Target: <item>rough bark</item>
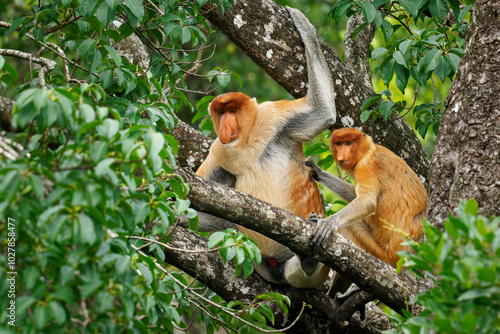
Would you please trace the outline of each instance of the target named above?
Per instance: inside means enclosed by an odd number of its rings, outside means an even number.
[[[453,211],[462,199],[475,198],[479,205],[479,212],[486,216],[500,214],[500,103],[500,67],[499,63],[500,55],[500,2],[489,0],[477,0],[472,11],[471,24],[467,33],[465,54],[462,59],[454,82],[445,104],[445,111],[443,115],[429,172],[430,181],[429,196],[429,217],[433,224],[441,228],[448,213]]]
[[[0,129],[5,130],[11,131],[12,129],[11,120],[11,116],[10,118],[12,108],[15,102],[14,100],[9,99],[2,96],[0,96]]]
[[[190,188],[188,197],[193,204],[203,211],[232,221],[236,221],[243,226],[259,232],[285,245],[298,254],[309,255],[314,254],[309,239],[314,227],[307,224],[305,220],[286,211],[229,187],[195,176],[189,169],[177,169],[176,172],[186,181]],[[338,234],[333,232],[327,242],[327,246],[321,249],[315,256],[322,262],[357,284],[360,288],[370,292],[374,296],[385,304],[398,312],[407,307],[406,302],[412,298],[413,292],[405,289],[405,285],[401,276],[397,275],[392,267],[365,252]]]
[[[356,38],[352,37],[356,29],[365,22],[363,15],[357,14],[350,17],[347,22],[344,40],[344,56],[346,65],[350,68],[362,78],[368,86],[372,86],[372,79],[369,61],[370,49],[370,45],[375,33],[376,27],[373,22],[369,25],[363,28],[359,33]]]
[[[296,98],[305,96],[307,89],[306,56],[301,52],[295,50],[303,50],[300,38],[286,10],[271,0],[241,0],[223,15],[213,4],[209,3],[204,6],[206,12],[202,13],[213,24],[217,27],[275,80]],[[375,122],[369,121],[363,124],[359,119],[361,106],[365,100],[374,94],[373,86],[342,62],[321,37],[319,37],[320,44],[331,71],[336,93],[337,121],[334,128],[349,127],[361,128],[373,137],[377,143],[386,146],[400,156],[425,180],[427,176],[428,158],[421,144],[409,125],[403,119],[391,120],[387,123],[380,118]]]
[[[180,166],[186,167],[187,166],[192,167],[195,171],[205,159],[209,152],[210,147],[213,141],[211,138],[207,137],[184,122],[178,119],[178,124],[172,129],[171,133],[175,137],[179,144],[179,148],[177,156],[177,160]]]

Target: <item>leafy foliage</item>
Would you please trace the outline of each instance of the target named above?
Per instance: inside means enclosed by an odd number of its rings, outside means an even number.
[[[500,333],[500,321],[498,317],[500,306],[500,269],[499,265],[500,249],[500,217],[487,218],[477,215],[478,205],[475,200],[461,201],[457,209],[457,217],[449,216],[444,225],[445,233],[426,222],[425,233],[428,241],[414,246],[416,254],[403,252],[405,265],[417,276],[423,278],[424,273],[436,284],[430,291],[416,296],[414,300],[425,308],[416,318],[408,314],[406,319],[392,312],[392,318],[403,333],[417,333],[433,331],[440,333]]]
[[[183,91],[188,90],[184,75],[198,70],[196,59],[213,44],[212,30],[199,11],[206,1],[73,1],[39,2],[40,7],[33,6],[29,15],[15,18],[9,28],[0,28],[0,34],[23,41],[29,40],[42,51],[31,59],[41,65],[27,73],[0,54],[0,83],[3,91],[16,89],[16,104],[12,112],[13,132],[1,134],[0,141],[13,147],[0,156],[0,220],[0,235],[9,237],[1,241],[0,273],[3,278],[7,272],[18,272],[15,282],[15,327],[9,325],[9,299],[0,297],[0,332],[122,332],[173,332],[174,328],[188,329],[186,321],[196,309],[201,310],[198,319],[211,333],[223,326],[230,331],[252,332],[274,320],[269,301],[286,310],[290,300],[273,293],[257,297],[253,305],[224,301],[217,295],[203,296],[190,286],[194,279],[166,264],[162,243],[168,242],[171,228],[178,216],[185,214],[195,226],[198,218],[185,196],[189,190],[186,184],[174,174],[178,144],[168,132],[177,122],[174,112],[184,106],[193,109]],[[260,262],[260,253],[254,243],[239,233],[229,231],[211,236],[210,246],[218,245],[224,261],[234,260],[238,275],[242,270],[247,277],[253,270],[252,261]],[[141,61],[121,52],[123,43],[135,43],[130,38],[134,31],[148,47],[149,58]],[[207,74],[209,87],[227,86],[234,73],[217,68]],[[0,296],[6,296],[12,285],[3,279],[0,283]],[[6,248],[15,250],[15,262],[7,258]],[[216,1],[224,12],[232,2]],[[21,85],[16,84],[20,76],[25,78]]]
[[[453,79],[457,71],[459,62],[464,52],[464,38],[468,23],[465,19],[472,6],[471,1],[465,6],[461,6],[459,0],[402,0],[398,1],[376,0],[372,2],[356,0],[340,0],[331,8],[331,15],[337,23],[344,15],[351,16],[357,14],[363,15],[366,22],[355,31],[356,35],[363,27],[372,22],[383,34],[386,44],[372,51],[371,60],[381,64],[374,69],[382,78],[387,89],[395,77],[396,88],[404,94],[411,78],[417,83],[414,104],[408,105],[406,100],[392,101],[388,90],[382,91],[364,102],[361,118],[365,122],[371,117],[375,119],[381,116],[387,121],[393,113],[405,115],[412,111],[417,118],[415,127],[424,139],[429,129],[437,133],[444,106],[434,98],[434,103],[415,105],[419,86],[427,84],[430,79],[435,88],[434,76],[445,82],[446,78]]]

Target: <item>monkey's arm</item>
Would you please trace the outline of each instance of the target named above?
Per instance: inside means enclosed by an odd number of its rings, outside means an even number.
[[[367,188],[361,188],[358,186],[356,187],[357,197],[345,207],[335,214],[325,219],[311,218],[310,219],[317,222],[317,224],[311,236],[312,242],[315,246],[316,249],[324,245],[331,232],[336,231],[340,228],[360,221],[370,215],[375,213],[376,207],[377,192],[375,188],[365,187]]]
[[[211,153],[209,154],[204,162],[200,166],[196,173],[196,175],[206,178],[219,183],[224,184],[230,187],[235,187],[236,177],[221,167]],[[198,212],[198,227],[201,232],[221,231],[230,228],[238,229],[237,225],[229,221],[197,210]],[[184,227],[189,227],[189,222],[186,216],[182,215],[180,218],[180,225]]]
[[[321,169],[311,158],[307,159],[305,164],[313,169],[313,173],[312,175],[315,181],[320,183],[328,188],[333,192],[337,194],[341,197],[348,203],[352,201],[356,198],[355,186]]]
[[[321,51],[316,35],[316,30],[303,13],[296,9],[285,7],[289,12],[305,46],[307,60],[308,78],[308,92],[305,98],[306,103],[303,109],[293,115],[285,128],[291,137],[301,141],[309,141],[322,131],[334,124],[336,120],[336,111],[334,97],[334,88],[329,68]]]

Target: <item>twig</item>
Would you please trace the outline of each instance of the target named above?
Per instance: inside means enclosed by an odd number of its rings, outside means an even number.
[[[212,249],[201,249],[197,250],[183,249],[175,248],[167,244],[163,243],[159,241],[137,236],[126,236],[127,239],[135,239],[149,242],[149,245],[153,243],[157,244],[165,248],[175,251],[187,253],[205,253],[214,252],[219,250],[223,247],[220,246]],[[142,247],[136,248],[139,250],[145,247],[146,245],[140,246]],[[229,246],[234,246],[237,244]]]

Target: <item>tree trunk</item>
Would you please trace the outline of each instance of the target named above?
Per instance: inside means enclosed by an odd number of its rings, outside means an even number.
[[[462,59],[454,82],[445,104],[445,109],[429,171],[430,188],[429,193],[429,217],[435,226],[442,227],[448,213],[453,211],[462,199],[475,198],[479,205],[479,212],[486,216],[500,214],[500,63],[500,2],[492,0],[477,0],[472,11],[471,24],[467,33],[465,54]]]

